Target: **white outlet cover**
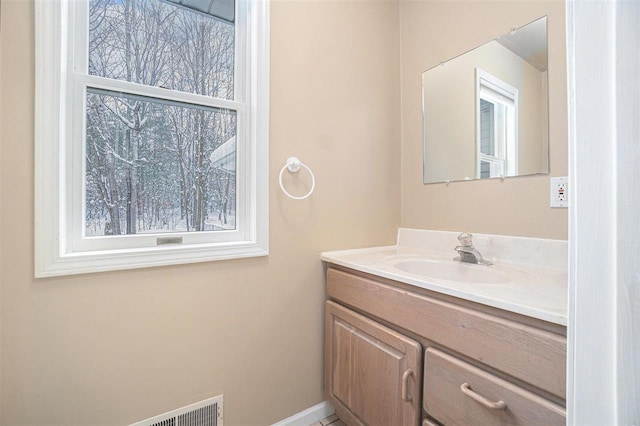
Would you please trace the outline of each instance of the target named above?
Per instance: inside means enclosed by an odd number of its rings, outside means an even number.
[[[568,208],[568,177],[551,177],[550,180],[550,207],[555,208]]]

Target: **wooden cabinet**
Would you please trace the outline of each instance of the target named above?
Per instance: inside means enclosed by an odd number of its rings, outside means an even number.
[[[333,405],[339,417],[348,425],[368,425],[373,426],[406,425],[419,426],[421,414],[420,394],[421,386],[421,346],[416,342],[363,316],[332,302],[326,302],[326,370],[325,375],[327,398]]]
[[[565,423],[566,327],[496,309],[353,271],[329,268],[327,286],[328,295],[326,325],[325,382],[327,398],[334,406],[339,416],[349,425],[416,425],[420,424],[469,425],[553,425]],[[403,383],[411,397],[412,405],[403,400]],[[409,408],[419,411],[414,416]],[[496,407],[490,404],[504,402]]]

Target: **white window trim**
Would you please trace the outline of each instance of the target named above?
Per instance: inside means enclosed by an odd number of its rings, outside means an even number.
[[[491,74],[479,68],[475,68],[476,94],[475,100],[476,106],[476,178],[480,178],[480,167],[481,161],[488,161],[493,163],[500,162],[502,171],[499,177],[512,176],[518,175],[518,130],[519,90]],[[509,127],[508,132],[513,133],[512,138],[513,144],[506,142],[504,147],[498,147],[498,152],[496,157],[481,153],[481,110],[480,105],[482,89],[484,86],[486,92],[493,93],[493,96],[487,96],[486,98],[502,103],[506,105],[512,103],[514,107],[514,128]]]
[[[480,158],[478,162],[479,164],[478,168],[480,169],[480,166],[483,161],[489,163],[490,167],[490,177],[500,176],[504,174],[505,160],[492,156],[484,154],[480,154]],[[478,172],[478,178],[481,178],[481,169]]]
[[[268,179],[269,89],[269,0],[254,1],[240,0],[239,10],[246,10],[249,26],[244,35],[236,41],[247,44],[245,65],[249,70],[247,79],[239,90],[246,90],[245,107],[248,113],[247,124],[237,132],[246,132],[248,153],[242,160],[247,171],[245,176],[247,183],[243,202],[247,203],[246,231],[239,241],[174,245],[81,252],[70,249],[68,233],[69,214],[64,213],[69,201],[67,185],[71,177],[68,165],[67,104],[69,100],[70,66],[67,56],[69,47],[69,12],[75,2],[71,0],[35,0],[35,51],[36,55],[35,86],[35,277],[45,277],[208,261],[268,255]]]

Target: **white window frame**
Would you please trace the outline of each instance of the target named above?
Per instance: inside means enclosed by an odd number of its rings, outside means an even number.
[[[517,176],[518,171],[518,124],[519,90],[491,74],[479,68],[475,68],[476,92],[476,178],[481,179],[481,162],[485,161],[491,163],[491,177]],[[509,118],[504,126],[506,133],[503,138],[503,142],[495,146],[495,156],[488,155],[481,152],[481,98],[496,104],[501,104],[507,107]],[[496,130],[493,134],[499,134]]]
[[[35,130],[35,277],[44,277],[268,255],[268,174],[269,94],[269,0],[238,0],[236,10],[236,72],[235,99],[230,101],[86,75],[87,20],[85,2],[76,0],[35,0],[36,51]],[[237,111],[237,191],[238,207],[235,231],[199,232],[83,238],[83,203],[84,97],[87,86],[210,106],[227,108]],[[183,237],[183,244],[157,245],[152,242],[158,237]]]

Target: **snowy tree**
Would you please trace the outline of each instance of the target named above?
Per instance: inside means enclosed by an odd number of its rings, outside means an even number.
[[[212,167],[209,157],[213,151],[236,134],[236,112],[166,100],[89,88],[86,100],[85,191],[86,235],[113,235],[149,232],[206,231],[208,217],[225,216],[220,222],[224,226],[230,197],[235,199],[235,176]],[[155,0],[92,0],[90,4],[89,47],[89,73],[103,77],[225,99],[233,99],[234,53],[234,28],[232,24]]]

